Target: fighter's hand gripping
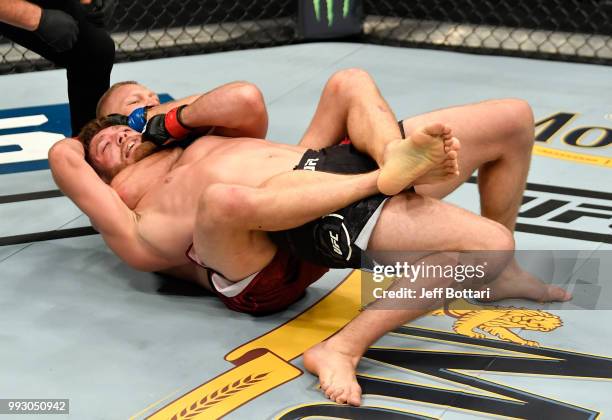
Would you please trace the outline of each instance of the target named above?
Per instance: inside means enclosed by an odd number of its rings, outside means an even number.
[[[188,136],[193,130],[193,129],[182,123],[181,116],[181,112],[188,105],[184,105],[171,109],[167,114],[159,114],[152,117],[148,122],[142,136],[144,141],[150,141],[160,146],[171,140],[181,140]]]
[[[147,106],[145,107],[137,108],[132,111],[129,116],[124,115],[116,113],[111,114],[106,117],[107,120],[111,120],[114,125],[127,125],[132,129],[141,133],[142,133],[145,128],[147,124],[147,114],[148,110],[152,106]]]
[[[139,132],[143,132],[146,126],[147,122],[147,114],[148,110],[152,106],[145,106],[147,107],[142,107],[134,109],[130,114],[127,121],[130,128]]]

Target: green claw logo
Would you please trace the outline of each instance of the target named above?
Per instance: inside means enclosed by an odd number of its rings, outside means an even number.
[[[334,21],[334,14],[333,12],[334,0],[324,0],[326,4],[327,14],[327,18],[328,26],[331,27]],[[316,18],[319,23],[321,20],[321,0],[313,0],[313,5]],[[348,16],[350,5],[350,0],[343,0],[343,4],[342,13],[344,19]]]

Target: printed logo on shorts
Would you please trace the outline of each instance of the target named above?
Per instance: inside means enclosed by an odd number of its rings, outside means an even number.
[[[338,242],[339,238],[339,234],[334,234],[334,233],[330,231],[329,234],[331,240],[333,251],[340,256],[344,256],[343,255]]]
[[[319,160],[319,158],[310,158],[309,160],[308,158],[304,166],[304,170],[307,170],[316,171],[316,166]]]
[[[330,214],[323,217],[324,223],[324,231],[327,231],[328,239],[326,239],[324,235],[321,240],[330,241],[326,243],[327,251],[331,257],[332,252],[336,255],[347,261],[352,257],[351,239],[347,229],[344,223],[344,216],[337,214]]]

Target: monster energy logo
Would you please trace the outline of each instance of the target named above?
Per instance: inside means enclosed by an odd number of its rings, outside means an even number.
[[[326,4],[328,26],[332,26],[334,22],[334,13],[333,8],[334,4],[334,0],[324,0]],[[319,23],[321,20],[321,0],[313,0],[313,5],[316,19]],[[342,15],[344,19],[348,16],[350,5],[350,0],[343,0]]]

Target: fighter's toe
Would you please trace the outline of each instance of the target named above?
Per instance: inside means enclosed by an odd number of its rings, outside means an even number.
[[[356,385],[353,385],[347,399],[347,403],[354,406],[360,406],[361,404],[361,398],[362,392],[361,388],[358,384],[354,384]]]

